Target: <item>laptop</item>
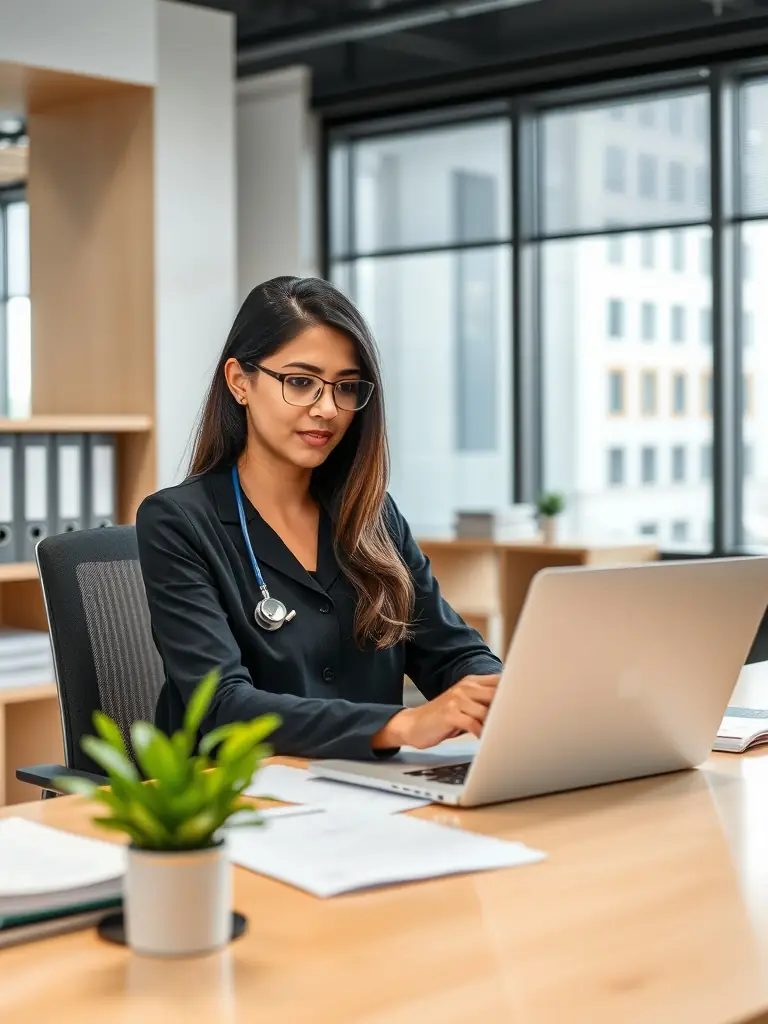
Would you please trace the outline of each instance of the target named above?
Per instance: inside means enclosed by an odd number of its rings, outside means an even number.
[[[542,569],[532,580],[480,739],[472,744],[451,740],[427,752],[408,748],[384,762],[324,760],[309,764],[314,775],[430,799],[440,803],[470,807],[692,768],[708,758],[739,675],[768,604],[768,556],[752,557],[659,562],[617,567],[556,567]]]

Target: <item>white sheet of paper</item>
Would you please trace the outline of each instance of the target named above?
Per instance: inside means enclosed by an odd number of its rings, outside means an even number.
[[[227,842],[230,859],[238,865],[295,886],[322,898],[383,885],[461,873],[536,863],[544,859],[545,854],[519,843],[494,838],[406,816],[377,815],[362,817],[344,810],[332,810],[325,813],[281,818],[270,822],[264,829],[228,832]]]
[[[368,787],[328,780],[312,776],[308,771],[281,765],[266,765],[257,772],[244,794],[251,796],[269,797],[291,803],[308,804],[320,804],[327,808],[343,809],[362,814],[392,814],[426,805],[430,801],[384,792]]]

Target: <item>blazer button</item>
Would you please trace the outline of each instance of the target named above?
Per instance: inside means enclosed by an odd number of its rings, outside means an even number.
[[[333,681],[335,677],[334,670],[330,667],[326,667],[323,671],[322,676],[324,681],[329,682]]]
[[[329,613],[331,609],[330,605],[326,603],[327,604],[322,604],[319,609],[321,613],[325,614]]]

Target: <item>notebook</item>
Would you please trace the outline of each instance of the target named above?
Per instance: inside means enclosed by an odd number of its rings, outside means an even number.
[[[768,742],[768,710],[728,706],[713,746],[714,751],[741,753],[750,748],[759,744]]]
[[[122,897],[122,880],[125,869],[125,850],[122,846],[76,835],[18,817],[0,819],[0,946],[25,938],[90,925],[109,907],[119,904]]]

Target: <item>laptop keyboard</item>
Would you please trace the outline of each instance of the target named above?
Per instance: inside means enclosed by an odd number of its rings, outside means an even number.
[[[461,764],[447,765],[408,771],[403,774],[411,776],[417,776],[423,779],[444,784],[459,785],[464,784],[471,762],[459,763]]]

